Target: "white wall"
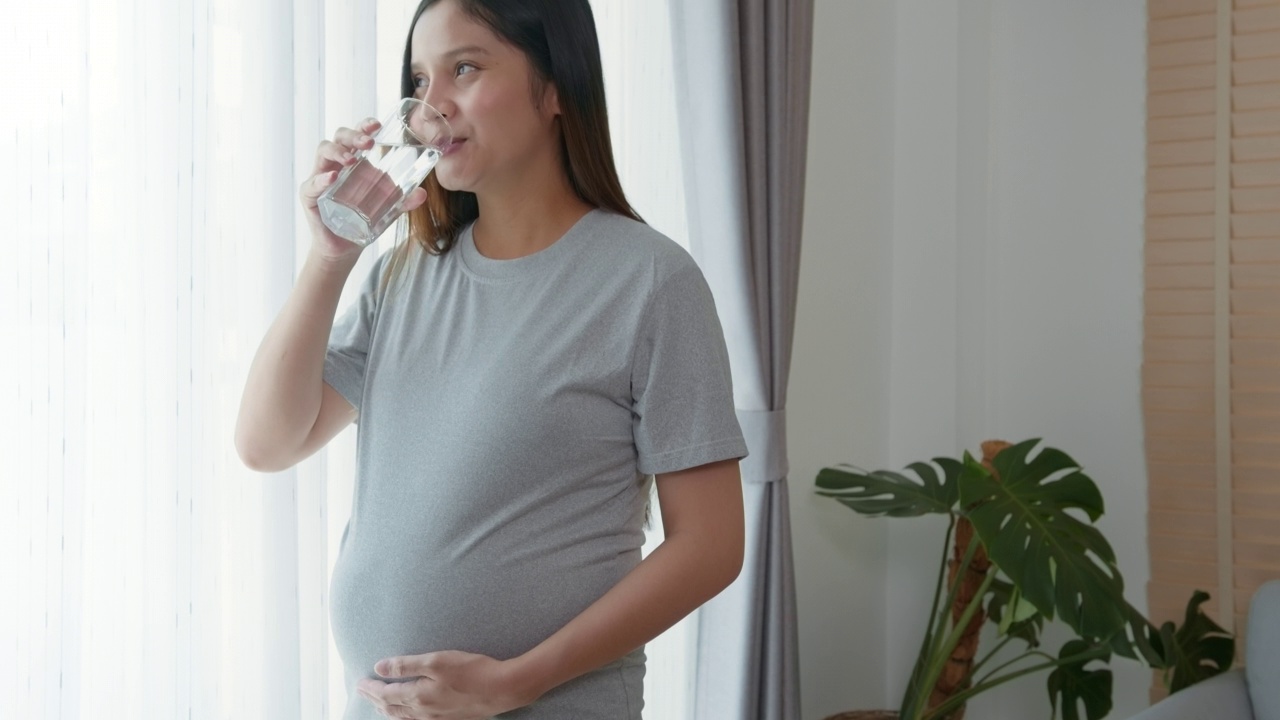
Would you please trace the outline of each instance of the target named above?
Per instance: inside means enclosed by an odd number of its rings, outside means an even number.
[[[1145,61],[1145,4],[1140,0],[1064,3],[1051,0],[817,0],[808,198],[789,415],[804,717],[817,719],[839,710],[896,704],[910,670],[938,556],[941,527],[917,520],[865,520],[811,492],[817,468],[838,462],[894,469],[916,459],[974,451],[981,439],[1040,437],[1072,454],[1098,482],[1108,505],[1102,527],[1114,546],[1134,604],[1144,608],[1147,577],[1146,502],[1140,400]],[[1047,716],[1043,674],[975,702],[971,716],[997,719]],[[1125,718],[1144,705],[1149,676],[1131,661],[1116,660],[1115,718]]]
[[[883,584],[887,557],[885,524],[861,518],[835,502],[813,495],[813,479],[821,467],[846,460],[877,466],[888,462],[887,393],[889,324],[888,306],[892,187],[893,78],[884,72],[893,60],[893,1],[819,0],[815,10],[815,39],[805,229],[788,406],[790,489],[801,655],[803,717],[819,718],[855,707],[878,707],[884,703],[886,597]]]

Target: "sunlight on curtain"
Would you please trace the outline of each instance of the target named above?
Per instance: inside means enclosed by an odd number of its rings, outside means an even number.
[[[4,393],[13,431],[0,434],[7,473],[0,487],[0,526],[5,578],[15,586],[0,615],[0,718],[324,718],[323,702],[303,702],[325,688],[301,685],[302,658],[324,657],[315,641],[323,596],[299,590],[322,555],[299,550],[293,471],[266,478],[242,467],[231,440],[243,381],[256,346],[289,291],[294,272],[296,196],[299,148],[315,151],[320,103],[347,95],[325,91],[323,9],[370,8],[359,1],[321,2],[52,0],[13,7],[0,30],[0,52],[7,66],[0,142],[11,162],[0,183],[11,245],[9,282],[0,284],[0,322],[22,353],[5,353],[17,387]],[[372,9],[348,12],[372,25]]]
[[[257,345],[287,296],[310,242],[299,216],[296,188],[310,173],[316,144],[336,128],[382,112],[397,97],[400,54],[416,0],[298,0],[266,4],[247,0],[47,0],[13,7],[0,29],[0,61],[13,71],[1,80],[0,144],[10,161],[0,180],[0,205],[8,222],[9,266],[0,285],[0,322],[17,352],[0,353],[7,418],[0,445],[6,468],[0,490],[0,572],[16,590],[0,595],[0,718],[337,718],[347,698],[328,623],[328,580],[352,501],[354,429],[293,470],[264,477],[241,466],[231,440],[243,382]],[[665,4],[594,0],[604,53],[615,152],[630,201],[653,226],[683,243],[685,235]],[[694,625],[689,620],[649,646],[646,717],[684,718],[693,664],[686,659]],[[345,307],[377,254],[370,250],[353,273],[341,306]],[[645,551],[661,540],[660,520]]]

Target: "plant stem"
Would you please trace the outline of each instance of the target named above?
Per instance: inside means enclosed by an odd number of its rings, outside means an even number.
[[[931,640],[936,626],[938,612],[938,602],[941,595],[941,591],[946,573],[947,562],[951,548],[952,536],[956,522],[956,516],[948,514],[949,522],[944,539],[943,550],[933,596],[929,625],[926,632],[926,641]]]
[[[972,668],[965,679],[966,682],[971,681],[986,663],[993,659],[1000,650],[1011,641],[1016,638],[1012,635],[1006,635],[1001,641],[980,660]]]
[[[981,683],[953,697],[922,716],[919,720],[937,720],[964,703],[970,698],[980,693],[1028,674],[1053,667],[1077,663],[1084,663],[1106,655],[1110,650],[1105,646],[1099,646],[1078,654],[1025,668],[988,682]],[[1043,653],[1025,653],[1017,659]]]
[[[985,595],[997,574],[993,567],[987,573],[983,582],[962,614],[959,620],[954,623],[943,644],[931,653],[928,673],[922,683],[925,693],[932,690],[956,646],[974,615],[982,605]],[[956,588],[960,585],[959,578],[963,578],[980,542],[975,532],[960,568],[956,574],[957,581],[953,585],[946,610],[950,612]]]
[[[1038,655],[1042,655],[1042,653],[1027,651],[998,666],[976,681],[974,685],[981,685],[991,678],[997,675],[1000,671],[1025,659]],[[1054,660],[1051,656],[1049,660]]]
[[[913,673],[913,683],[909,686],[900,715],[904,718],[914,717],[927,702],[928,696],[932,689],[932,682],[927,679],[932,670],[939,642],[946,627],[959,586],[957,582],[948,584],[948,591],[945,602],[940,609],[935,604],[930,620],[931,628],[938,619],[938,625],[918,658],[917,665],[923,674]],[[957,577],[962,577],[962,573],[966,571],[979,546],[978,536],[974,534],[962,559]],[[954,525],[954,519],[948,531],[948,539],[943,565],[946,565],[946,555],[949,555],[951,530]]]
[[[936,633],[940,633],[943,626],[939,624],[940,611],[938,603],[946,573],[947,563],[951,550],[953,533],[956,523],[956,515],[948,513],[949,523],[944,539],[942,556],[936,581],[929,621],[904,699],[903,704],[900,708],[900,716],[904,718],[917,707],[920,700],[920,683],[930,657],[930,651],[936,642]],[[950,605],[953,600],[955,589],[949,588],[946,610],[949,614]],[[976,553],[976,548],[971,548],[973,552],[965,556],[965,563]]]

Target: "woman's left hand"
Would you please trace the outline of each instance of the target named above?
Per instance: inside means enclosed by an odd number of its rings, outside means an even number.
[[[355,687],[360,694],[376,706],[379,712],[388,717],[427,720],[486,720],[495,715],[526,705],[533,700],[514,680],[510,663],[482,655],[456,651],[444,651],[412,656],[402,656],[385,659],[375,665],[375,672],[384,678],[415,678],[409,681],[388,683],[368,678],[361,679]]]

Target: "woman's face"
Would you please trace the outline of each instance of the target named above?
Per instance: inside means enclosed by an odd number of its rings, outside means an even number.
[[[558,102],[554,88],[547,82],[539,108],[535,105],[532,89],[535,75],[526,57],[484,25],[464,13],[453,0],[442,0],[424,11],[414,27],[411,38],[411,74],[414,80],[415,95],[446,115],[456,141],[434,170],[441,186],[449,190],[479,193],[511,191],[528,182],[544,182],[559,160]]]

